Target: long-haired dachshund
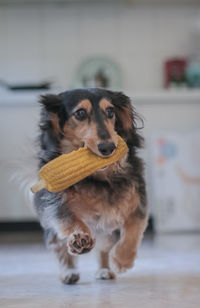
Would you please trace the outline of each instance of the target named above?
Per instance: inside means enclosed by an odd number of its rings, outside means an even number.
[[[147,224],[147,210],[145,186],[143,175],[143,162],[137,156],[137,149],[141,147],[142,137],[137,133],[136,120],[138,116],[132,106],[129,98],[122,93],[101,89],[76,89],[71,91],[67,91],[58,95],[48,95],[42,96],[40,102],[42,106],[40,125],[40,134],[39,138],[40,150],[38,157],[40,167],[63,153],[68,153],[81,147],[86,146],[97,155],[105,157],[112,155],[117,147],[117,134],[121,136],[128,145],[129,151],[125,158],[95,173],[60,193],[51,193],[44,189],[35,195],[34,203],[41,223],[45,231],[45,237],[48,244],[55,252],[62,268],[61,277],[62,282],[68,284],[76,283],[79,279],[79,274],[76,269],[75,256],[90,252],[95,246],[100,254],[100,268],[97,274],[97,278],[104,279],[113,279],[115,276],[114,272],[123,272],[132,267],[137,253],[137,249]]]

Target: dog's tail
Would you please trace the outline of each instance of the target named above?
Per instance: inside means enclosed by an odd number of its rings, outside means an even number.
[[[7,170],[8,168],[9,170],[9,179],[11,186],[12,184],[16,186],[17,186],[22,194],[25,201],[29,206],[30,204],[31,209],[33,209],[33,194],[30,189],[31,186],[38,181],[37,170],[38,172],[38,162],[37,158],[38,148],[36,143],[32,140],[26,140],[24,147],[20,149],[20,156],[15,159],[11,161],[7,161],[5,166]]]

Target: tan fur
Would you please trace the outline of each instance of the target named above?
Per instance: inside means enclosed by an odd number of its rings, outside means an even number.
[[[107,280],[110,279],[115,279],[116,277],[115,273],[114,272],[110,270],[109,257],[109,251],[100,251],[99,254],[99,269],[96,274],[96,278],[99,279]]]
[[[54,113],[52,113],[51,116],[51,121],[53,128],[54,132],[58,135],[60,133],[60,129],[58,115]]]
[[[111,137],[108,141],[111,142],[113,142],[117,148],[118,142],[118,136],[114,129],[114,121],[112,118],[112,120],[105,122],[105,125],[107,130]]]
[[[114,107],[113,106],[108,100],[104,99],[102,99],[101,101],[100,99],[99,105],[101,109],[105,112],[106,108],[110,107]]]
[[[109,268],[109,263],[108,252],[102,251],[100,253],[100,267],[103,268]]]
[[[129,268],[132,268],[135,259],[137,254],[138,245],[139,245],[142,238],[143,233],[146,228],[147,224],[147,216],[146,218],[141,220],[137,217],[138,216],[133,214],[128,217],[128,219],[124,222],[123,231],[123,232],[120,240],[114,248],[112,252],[111,253],[111,257],[112,263],[118,272],[122,272]]]
[[[99,155],[98,147],[99,139],[97,133],[97,127],[96,123],[92,121],[88,127],[87,129],[87,133],[85,134],[84,139],[83,137],[86,146],[91,150],[98,155]]]
[[[77,110],[82,108],[87,110],[88,114],[91,112],[92,106],[91,102],[87,99],[85,99],[81,101],[80,102],[76,107],[74,110],[74,111],[78,111]]]
[[[74,150],[76,150],[82,146],[83,146],[83,143],[80,138],[81,133],[81,129],[79,128],[80,135],[78,137],[78,134],[76,132],[76,125],[74,120],[72,119],[71,119],[67,122],[66,122],[63,129],[64,135],[65,136],[67,136],[67,138],[65,137],[63,138],[65,139],[61,140],[61,152],[62,154],[66,153],[67,154],[73,151]]]
[[[114,143],[117,148],[118,139],[117,134],[114,128],[115,122],[115,116],[114,114],[113,118],[106,121],[104,123],[108,132],[111,137],[109,141],[108,139],[109,142],[114,142]],[[112,107],[114,106],[107,100],[106,99],[102,99],[99,103],[100,108],[105,112],[107,108]]]
[[[117,203],[115,200],[115,206],[111,206],[109,203],[108,197],[106,193],[102,191],[100,195],[94,190],[86,191],[82,186],[76,185],[76,189],[74,188],[68,189],[66,195],[67,201],[67,205],[70,209],[74,215],[76,217],[87,224],[90,228],[95,229],[103,230],[104,229],[108,230],[112,230],[124,224],[124,222],[133,211],[135,211],[139,203],[139,196],[134,187],[128,190],[121,198]]]
[[[119,110],[117,111],[118,115],[122,122],[124,131],[128,131],[131,130],[133,124],[132,123],[132,119],[131,112],[130,108],[126,107],[122,107],[122,110]]]

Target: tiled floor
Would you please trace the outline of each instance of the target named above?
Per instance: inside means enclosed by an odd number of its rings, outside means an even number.
[[[94,276],[97,265],[94,254],[83,255],[80,259],[79,266],[82,274],[80,282],[76,285],[62,285],[57,278],[58,268],[53,256],[46,250],[40,241],[33,240],[25,243],[21,241],[17,244],[12,242],[9,237],[3,237],[0,233],[0,307],[5,308],[11,307],[28,308],[32,307],[37,308],[44,307],[51,308],[74,308],[78,307],[97,308],[103,307],[124,308],[134,307],[145,308],[171,308],[175,307],[188,308],[200,308],[200,235],[175,235],[161,236],[144,240],[139,252],[139,255],[134,269],[118,277],[117,281],[95,281]]]

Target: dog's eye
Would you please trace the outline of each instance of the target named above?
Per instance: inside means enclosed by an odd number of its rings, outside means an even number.
[[[114,114],[115,114],[114,109],[113,107],[108,107],[106,110],[107,119],[108,118],[110,119],[113,118]]]
[[[86,119],[87,117],[87,111],[84,109],[80,109],[78,110],[74,113],[74,117],[75,116],[77,120],[82,121]]]

